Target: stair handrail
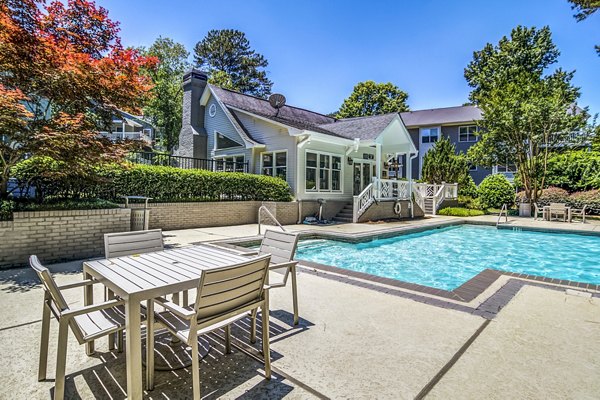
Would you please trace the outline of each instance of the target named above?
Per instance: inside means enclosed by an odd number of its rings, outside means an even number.
[[[436,215],[438,209],[443,202],[445,198],[445,191],[446,189],[445,184],[441,184],[438,189],[432,197],[433,197],[433,210],[432,208],[433,215]]]
[[[420,187],[419,187],[416,183],[412,185],[412,190],[414,198],[416,203],[421,209],[421,210],[425,211],[424,199],[422,195]]]
[[[509,222],[508,221],[508,207],[506,203],[502,205],[502,207],[499,214],[496,225],[498,228],[498,226],[500,223],[500,221],[504,210],[505,216],[505,223]]]
[[[373,183],[368,184],[359,195],[353,197],[353,221],[354,223],[358,222],[358,218],[362,215],[375,200],[373,190],[374,186]]]
[[[275,222],[278,227],[282,229],[282,231],[287,232],[286,230],[279,222],[276,218],[269,210],[266,206],[262,205],[261,205],[258,210],[258,235],[262,234],[261,233],[261,211],[266,212],[273,222]]]

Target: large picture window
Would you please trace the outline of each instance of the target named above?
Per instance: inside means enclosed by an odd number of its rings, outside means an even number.
[[[275,152],[269,152],[261,154],[261,174],[270,176],[277,177],[287,181],[287,151],[277,151]]]
[[[459,142],[475,142],[477,141],[477,137],[476,133],[478,128],[474,125],[471,126],[460,126],[459,129]]]
[[[342,155],[331,154],[309,151],[307,151],[305,165],[305,187],[307,192],[338,192],[342,190]]]

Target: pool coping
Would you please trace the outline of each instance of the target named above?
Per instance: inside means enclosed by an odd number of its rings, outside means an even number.
[[[392,287],[416,292],[445,299],[466,303],[473,301],[483,293],[502,276],[527,280],[549,285],[558,285],[575,289],[596,292],[600,292],[600,284],[594,284],[546,277],[501,270],[485,269],[470,279],[451,291],[394,279],[304,260],[298,260],[299,265],[326,272],[342,275]],[[592,231],[577,231],[559,228],[506,225],[485,221],[470,221],[466,219],[436,221],[415,226],[406,226],[356,233],[348,233],[314,230],[303,231],[297,232],[301,240],[314,239],[327,239],[355,243],[359,243],[416,233],[453,226],[466,225],[494,226],[500,229],[515,229],[538,232],[576,234],[588,236],[600,236],[600,232]],[[261,236],[215,241],[214,244],[238,250],[244,249],[249,246],[260,244]]]

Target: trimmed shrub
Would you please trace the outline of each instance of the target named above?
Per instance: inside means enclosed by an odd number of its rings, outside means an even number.
[[[448,207],[440,210],[438,212],[439,215],[452,216],[461,217],[465,217],[480,216],[486,214],[481,210],[470,209],[458,207]]]
[[[482,210],[483,208],[479,199],[477,198],[473,198],[469,196],[463,196],[459,195],[458,198],[458,202],[460,207],[465,207],[463,208],[471,209]]]
[[[600,190],[597,189],[588,191],[580,192],[576,192],[570,195],[568,201],[569,205],[576,208],[580,209],[586,206],[586,213],[597,215],[600,215]]]
[[[12,219],[12,214],[15,209],[15,202],[11,200],[0,200],[0,221],[7,221]]]
[[[504,175],[498,174],[493,175],[488,175],[478,187],[478,195],[482,208],[500,208],[503,204],[507,204],[510,206],[514,203],[515,195],[513,186]]]

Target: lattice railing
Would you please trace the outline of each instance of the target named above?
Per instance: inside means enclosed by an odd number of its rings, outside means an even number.
[[[353,203],[353,222],[358,222],[358,218],[364,213],[375,200],[374,193],[374,188],[373,183],[370,183],[358,196],[354,196]]]

